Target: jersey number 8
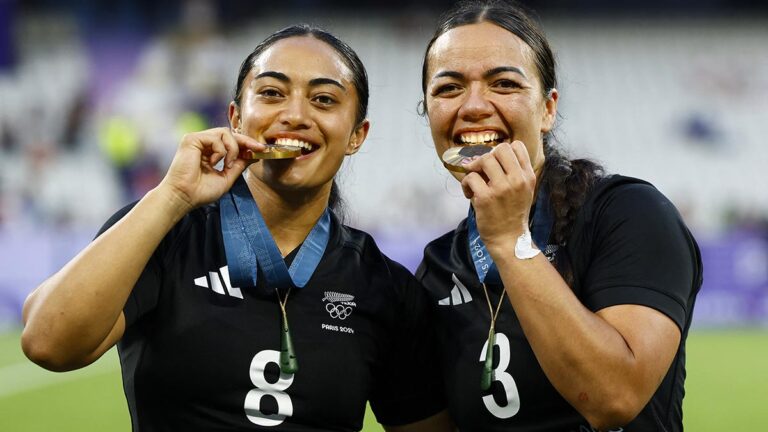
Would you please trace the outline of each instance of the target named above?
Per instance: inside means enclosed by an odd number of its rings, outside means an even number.
[[[245,399],[244,408],[248,420],[255,424],[266,427],[277,426],[293,414],[293,406],[289,395],[284,392],[293,382],[294,375],[281,372],[278,380],[274,383],[269,383],[264,375],[267,363],[274,363],[279,366],[279,360],[280,352],[275,350],[263,350],[255,355],[251,363],[249,372],[251,381],[256,388],[249,391]],[[277,402],[277,414],[264,414],[261,410],[261,403],[264,396],[271,396]]]

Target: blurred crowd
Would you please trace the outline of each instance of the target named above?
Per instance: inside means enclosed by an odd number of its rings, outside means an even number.
[[[117,208],[142,196],[160,180],[183,133],[226,124],[226,108],[238,63],[248,47],[248,34],[260,31],[230,24],[242,3],[233,2],[224,6],[205,0],[178,1],[153,9],[150,2],[116,2],[111,9],[103,5],[96,7],[86,2],[65,2],[71,10],[56,9],[55,2],[34,1],[25,7],[12,0],[0,0],[0,183],[0,228],[29,227],[80,228],[94,229]],[[768,218],[763,206],[750,207],[742,201],[720,204],[714,210],[725,227],[741,227],[760,232],[768,232]],[[685,139],[707,152],[722,143],[716,121],[694,112],[678,126]],[[430,188],[415,185],[406,189],[393,182],[397,202],[408,208],[419,209],[430,220],[429,208],[441,210],[441,206],[429,202]],[[674,191],[672,197],[684,213],[688,210],[685,194]],[[298,10],[322,2],[290,2]],[[410,109],[417,98],[405,99]],[[418,26],[428,28],[428,18]],[[439,8],[439,0],[428,3]]]
[[[0,151],[2,155],[0,181],[0,224],[12,227],[20,224],[64,226],[97,224],[122,204],[137,199],[159,181],[181,135],[223,123],[228,94],[221,66],[226,64],[229,73],[232,66],[218,58],[227,51],[204,4],[199,2],[177,28],[153,37],[133,32],[104,33],[86,41],[74,17],[60,14],[40,14],[16,23],[14,38],[17,46],[15,61],[0,72]]]

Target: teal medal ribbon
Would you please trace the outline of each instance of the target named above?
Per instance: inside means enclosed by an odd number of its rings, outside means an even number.
[[[481,376],[481,389],[485,391],[489,389],[494,378],[493,369],[493,348],[495,344],[495,323],[504,295],[503,290],[495,313],[493,312],[485,283],[498,284],[502,283],[498,270],[479,234],[474,210],[471,205],[467,217],[468,233],[468,246],[479,281],[482,285],[488,301],[491,324],[489,330],[485,359]],[[531,225],[531,234],[535,244],[540,248],[546,248],[551,232],[554,220],[550,206],[547,189],[542,185],[539,191],[534,209],[534,215]]]
[[[495,264],[487,250],[485,245],[480,236],[477,226],[475,212],[472,206],[470,206],[467,219],[468,233],[468,246],[478,278],[481,283],[502,284],[501,279]],[[534,209],[534,216],[531,225],[531,232],[534,243],[543,250],[547,246],[554,220],[549,203],[548,193],[543,185],[539,191]]]
[[[279,291],[304,287],[316,269],[329,242],[331,222],[330,211],[327,207],[304,241],[289,268],[286,264],[243,177],[239,176],[228,193],[222,196],[219,201],[221,227],[227,262],[233,286],[257,286],[258,269],[262,270],[268,287],[275,289],[279,296]],[[280,367],[285,373],[296,373],[298,367],[289,330],[285,304],[281,302],[282,319],[281,354]]]

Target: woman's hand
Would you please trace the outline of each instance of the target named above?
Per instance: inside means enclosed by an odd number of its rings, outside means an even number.
[[[235,134],[226,128],[217,128],[187,135],[183,139],[166,176],[158,187],[147,193],[124,217],[103,233],[59,271],[39,286],[25,301],[23,316],[25,327],[22,337],[22,346],[25,353],[31,360],[50,370],[62,371],[82,367],[96,360],[122,337],[125,329],[125,318],[123,311],[128,297],[154,251],[179,218],[195,207],[215,200],[226,192],[251,161],[247,152],[264,150],[265,146],[244,135]],[[213,167],[223,159],[224,169],[219,171]]]
[[[528,228],[529,214],[533,201],[536,188],[536,177],[525,145],[520,141],[499,144],[492,151],[463,166],[469,171],[461,182],[464,195],[471,200],[476,214],[478,230],[489,251],[514,250],[515,241]]]
[[[234,182],[254,159],[249,158],[250,152],[257,152],[265,150],[265,145],[245,135],[239,134],[222,127],[188,134],[183,137],[168,171],[160,186],[177,197],[189,210],[216,200],[229,190]],[[223,159],[223,169],[220,171],[213,167]]]

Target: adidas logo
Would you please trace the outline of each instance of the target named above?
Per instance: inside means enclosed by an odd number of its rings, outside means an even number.
[[[218,272],[214,271],[209,272],[207,276],[202,276],[194,279],[194,285],[212,289],[213,292],[223,295],[227,295],[241,299],[243,298],[240,288],[232,287],[229,275],[228,267],[226,266],[220,268]]]
[[[441,306],[458,305],[471,302],[473,298],[467,289],[457,277],[455,274],[452,274],[452,280],[455,284],[453,288],[450,293],[450,296],[442,299],[438,301],[438,305]]]

